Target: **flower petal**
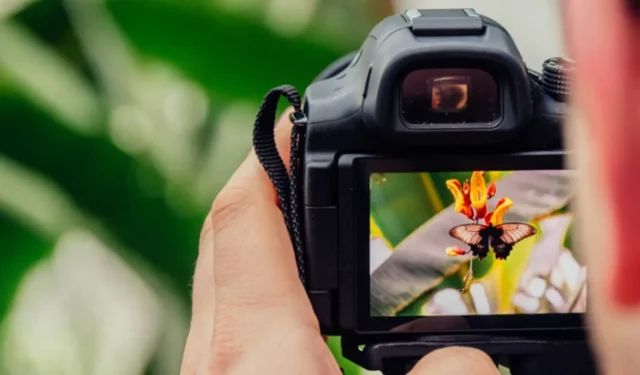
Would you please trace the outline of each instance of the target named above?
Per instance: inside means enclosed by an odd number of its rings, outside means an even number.
[[[452,194],[454,198],[455,202],[455,210],[458,212],[463,212],[464,206],[465,201],[461,183],[457,179],[446,180],[446,185]]]
[[[468,218],[473,220],[474,218],[474,214],[473,210],[471,206],[467,204],[467,205],[464,206],[461,212],[462,213]]]
[[[459,256],[464,255],[468,252],[457,246],[454,246],[446,248],[446,252],[448,256]]]
[[[497,189],[495,183],[494,184],[493,182],[488,185],[487,194],[487,198],[490,199],[495,196]]]
[[[483,174],[485,173],[481,171],[474,171],[471,178],[470,185],[470,197],[472,205],[477,209],[482,209],[486,205],[487,199],[487,189],[485,180]]]
[[[490,223],[494,226],[502,224],[504,216],[509,209],[513,206],[514,202],[508,198],[504,196],[498,203],[492,215]]]
[[[485,215],[484,220],[486,225],[491,225],[491,220],[493,216],[494,213],[492,212],[490,212]]]
[[[486,205],[476,210],[476,219],[479,220],[485,218],[487,214],[487,209]]]

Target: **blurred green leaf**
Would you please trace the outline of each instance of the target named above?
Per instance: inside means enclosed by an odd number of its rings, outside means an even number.
[[[0,266],[2,270],[0,273],[0,322],[5,317],[9,309],[23,277],[30,268],[49,255],[50,255],[54,244],[36,235],[22,224],[12,218],[5,215],[0,211],[0,239],[2,239],[2,249],[0,252]]]
[[[95,133],[98,129],[102,108],[96,93],[83,76],[79,75],[73,66],[59,56],[56,50],[41,41],[22,25],[8,20],[0,24],[0,43],[2,50],[0,57],[0,72],[1,78],[18,88],[33,101],[38,103],[66,124],[83,133]]]
[[[93,84],[96,82],[90,65],[85,58],[79,44],[76,34],[71,25],[70,20],[65,10],[61,0],[48,0],[44,1],[34,1],[26,8],[14,16],[12,20],[23,25],[40,40],[55,49],[60,58],[73,66],[76,74],[80,75]]]
[[[70,21],[60,0],[48,0],[44,1],[35,1],[16,15],[11,19],[28,27],[39,39],[56,48],[56,51],[68,61],[72,63],[80,71],[87,71],[82,67],[87,67],[84,63],[84,59],[78,48],[76,37],[72,31]]]
[[[471,261],[473,263],[472,267],[473,273],[473,278],[476,280],[482,279],[484,277],[490,272],[492,268],[494,263],[496,262],[495,255],[492,250],[486,257],[485,259],[481,260],[474,257]]]
[[[0,122],[11,137],[0,137],[0,152],[21,162],[27,166],[58,182],[61,187],[66,190],[80,208],[101,218],[105,227],[126,246],[138,252],[174,280],[186,298],[196,256],[199,233],[206,208],[200,213],[189,216],[181,215],[169,208],[161,195],[166,182],[151,166],[141,164],[124,153],[104,138],[79,135],[44,112],[32,103],[13,93],[0,90]],[[141,186],[141,178],[152,181],[151,186],[157,190],[156,194],[145,192]]]
[[[200,4],[161,0],[151,1],[125,1],[109,0],[108,5],[116,21],[141,52],[172,63],[186,74],[204,85],[214,97],[223,100],[236,100],[240,98],[258,103],[270,88],[284,84],[292,84],[302,91],[326,65],[350,51],[346,49],[333,49],[331,43],[323,44],[311,42],[304,36],[289,38],[279,36],[257,21],[244,17],[218,11]]]
[[[419,174],[406,174],[389,174],[385,176],[385,181],[379,184],[373,183],[371,189],[371,213],[376,223],[388,241],[395,246],[407,237],[417,228],[438,212],[429,200]]]
[[[564,247],[570,250],[574,249],[573,244],[573,234],[574,222],[572,221],[567,232],[563,245]]]

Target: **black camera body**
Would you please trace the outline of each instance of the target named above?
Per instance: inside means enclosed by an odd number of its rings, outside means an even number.
[[[447,345],[469,345],[491,351],[492,344],[500,354],[532,347],[529,343],[579,342],[583,340],[582,313],[553,314],[398,316],[392,311],[372,316],[372,288],[378,287],[369,270],[370,188],[372,174],[486,170],[559,170],[564,169],[563,122],[568,112],[566,97],[569,87],[564,60],[548,60],[540,75],[528,69],[509,33],[498,23],[469,9],[449,10],[411,10],[384,19],[371,31],[359,52],[329,68],[306,91],[303,109],[307,116],[303,153],[301,157],[306,287],[324,335],[342,335],[344,355],[367,368],[381,368],[380,357],[406,360],[411,347],[416,357],[430,350]],[[406,275],[407,283],[421,284],[410,269]],[[415,292],[411,289],[394,291],[397,296]],[[404,258],[399,261],[402,267],[415,259]],[[370,345],[363,352],[358,345]]]

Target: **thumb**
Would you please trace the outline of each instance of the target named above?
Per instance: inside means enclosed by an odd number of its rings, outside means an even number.
[[[459,374],[464,375],[470,374],[479,375],[499,375],[500,373],[496,366],[488,355],[481,351],[476,349],[459,347],[451,347],[437,350],[429,354],[419,361],[413,369],[408,375],[455,375]]]
[[[276,203],[276,194],[272,184],[253,150],[252,151],[215,199],[211,211],[211,218],[214,235],[214,260],[216,320],[225,321],[225,329],[230,327],[229,319],[240,323],[244,328],[248,328],[246,322],[256,323],[267,321],[272,325],[283,320],[294,327],[298,323],[317,329],[317,322],[299,277],[291,242],[282,214]],[[292,125],[284,116],[275,129],[275,141],[281,155],[288,151]],[[253,331],[244,329],[251,336]]]

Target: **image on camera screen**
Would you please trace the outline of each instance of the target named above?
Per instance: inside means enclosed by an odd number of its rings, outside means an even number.
[[[435,79],[431,83],[431,97],[432,101],[431,105],[431,109],[436,112],[449,113],[464,111],[468,105],[469,81],[470,81],[468,77],[457,77],[444,77]]]
[[[479,171],[424,173],[378,173],[370,175],[370,239],[369,243],[370,313],[371,317],[527,314],[564,313],[586,313],[586,268],[580,255],[572,248],[571,233],[573,217],[569,204],[572,194],[572,170],[524,170],[520,171]]]

